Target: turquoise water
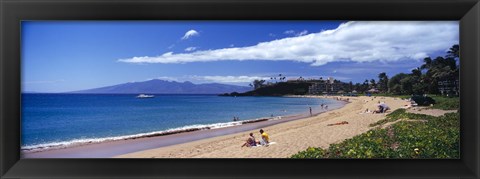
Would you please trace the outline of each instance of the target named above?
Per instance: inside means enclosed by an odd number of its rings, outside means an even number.
[[[240,122],[233,122],[234,115],[242,121],[275,116],[282,116],[309,112],[309,106],[316,112],[320,111],[319,104],[328,104],[330,109],[341,107],[343,103],[331,99],[309,98],[263,97],[221,97],[213,95],[157,95],[153,98],[138,99],[136,95],[122,94],[22,94],[22,121],[21,148],[25,150],[40,150],[52,147],[61,147],[76,144],[114,140],[151,135],[168,131],[174,131],[195,128],[216,128],[240,125]]]

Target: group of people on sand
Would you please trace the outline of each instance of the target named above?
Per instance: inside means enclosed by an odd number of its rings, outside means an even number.
[[[268,134],[262,129],[260,129],[261,139],[257,141],[252,133],[249,134],[249,138],[246,141],[241,147],[246,147],[263,146],[268,146],[269,142],[270,143]]]

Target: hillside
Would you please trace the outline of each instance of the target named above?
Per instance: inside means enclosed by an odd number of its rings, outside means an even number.
[[[140,93],[159,94],[219,94],[235,92],[245,92],[251,89],[250,87],[222,84],[217,83],[199,84],[195,84],[188,81],[184,82],[168,81],[156,79],[147,81],[127,83],[97,88],[77,91],[69,92],[72,93],[83,93],[112,94],[136,94]]]

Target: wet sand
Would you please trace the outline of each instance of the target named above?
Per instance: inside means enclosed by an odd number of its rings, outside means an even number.
[[[245,131],[198,140],[186,143],[173,145],[115,156],[119,158],[286,158],[309,147],[319,147],[326,148],[333,143],[337,143],[365,132],[371,129],[370,124],[385,118],[385,114],[381,114],[363,113],[367,108],[371,111],[376,109],[379,102],[384,102],[390,106],[391,112],[410,103],[396,98],[384,97],[362,97],[349,97],[351,102],[342,108],[330,111],[314,116],[273,125],[255,126]],[[267,147],[263,146],[250,148],[241,146],[247,138],[250,132],[254,133],[257,140],[261,137],[258,130],[262,127],[269,135],[271,141],[277,143]],[[343,122],[343,125],[329,125]]]

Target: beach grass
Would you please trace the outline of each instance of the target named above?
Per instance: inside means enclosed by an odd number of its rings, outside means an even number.
[[[450,110],[459,109],[460,107],[460,101],[459,97],[454,97],[436,96],[431,96],[436,102],[436,104],[431,107],[435,109]]]
[[[429,94],[428,96],[434,99],[436,103],[435,105],[430,108],[436,109],[447,110],[452,110],[459,109],[460,105],[460,101],[459,97],[449,97],[438,95]],[[377,94],[371,94],[371,96],[384,97],[393,97],[403,99],[407,99],[411,98],[411,95],[397,95],[386,93],[379,93]]]
[[[410,113],[406,112],[406,109],[401,108],[396,110],[391,113],[387,114],[385,119],[380,120],[374,123],[370,124],[370,127],[373,127],[385,124],[390,122],[394,122],[401,119],[418,120],[429,120],[435,117],[433,116],[432,116],[424,114],[420,114]]]
[[[406,158],[410,159],[415,158],[427,159],[438,158],[460,158],[460,125],[458,113],[448,113],[442,116],[437,117],[431,116],[426,116],[408,113],[402,110],[397,110],[389,115],[389,120],[397,120],[405,118],[412,119],[422,119],[428,121],[422,122],[413,120],[405,121],[401,121],[386,128],[377,128],[356,136],[352,138],[336,144],[332,144],[326,149],[311,147],[290,157],[293,158]]]

